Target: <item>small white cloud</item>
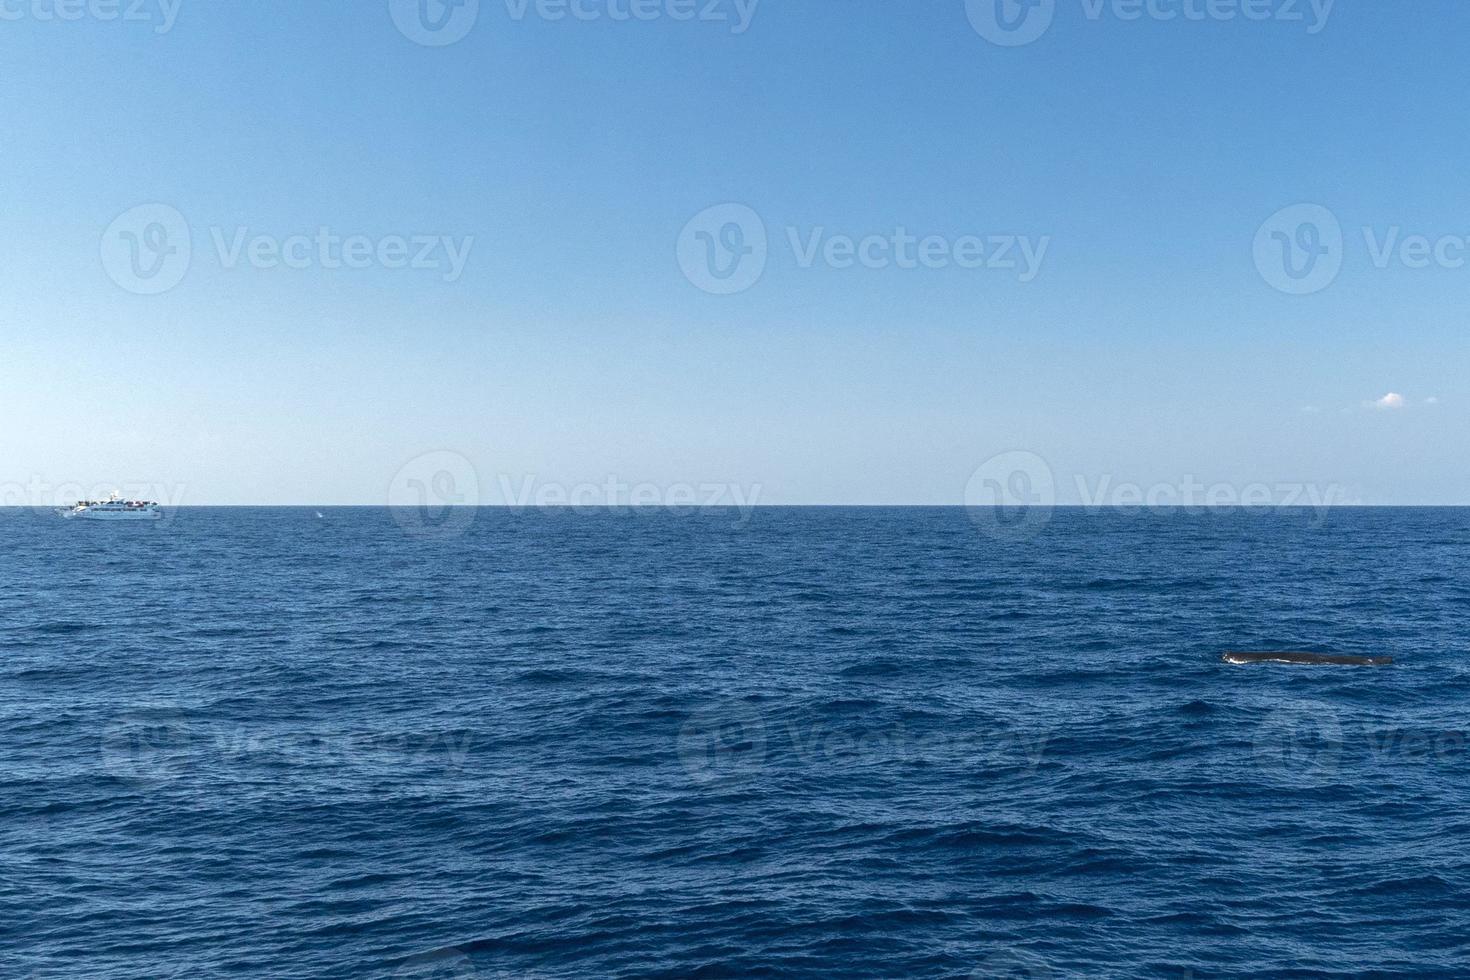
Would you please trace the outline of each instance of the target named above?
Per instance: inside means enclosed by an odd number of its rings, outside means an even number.
[[[1394,392],[1390,392],[1369,404],[1373,407],[1382,410],[1391,410],[1402,409],[1406,403],[1404,397],[1400,394]]]
[[[1439,398],[1434,396],[1429,396],[1425,401],[1425,405],[1435,405],[1439,404]]]
[[[1308,414],[1316,414],[1320,413],[1320,408],[1313,405],[1304,405],[1301,409],[1302,412]]]

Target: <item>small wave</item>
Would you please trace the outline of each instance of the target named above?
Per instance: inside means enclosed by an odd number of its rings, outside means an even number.
[[[76,621],[55,621],[41,624],[31,627],[34,632],[46,635],[71,635],[86,632],[99,630],[104,628],[96,624]]]
[[[884,659],[863,662],[846,667],[839,672],[841,676],[852,677],[883,677],[892,676],[905,672],[907,665],[899,661]]]
[[[1437,875],[1431,874],[1413,877],[1384,879],[1358,890],[1360,894],[1377,895],[1397,895],[1414,896],[1452,891],[1454,886],[1445,879]]]
[[[575,683],[587,676],[585,672],[565,669],[538,668],[517,673],[513,678],[514,682],[535,685],[550,685]]]

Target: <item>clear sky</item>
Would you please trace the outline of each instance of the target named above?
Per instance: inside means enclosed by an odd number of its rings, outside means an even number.
[[[436,0],[339,2],[132,0],[74,0],[81,19],[55,17],[57,0],[0,0],[0,56],[9,90],[0,107],[0,328],[0,483],[151,484],[187,503],[381,503],[404,467],[427,452],[453,452],[475,468],[482,502],[499,503],[505,486],[625,483],[758,486],[761,503],[962,503],[973,475],[998,453],[1032,453],[1051,469],[1059,502],[1077,502],[1078,486],[1289,483],[1344,487],[1361,503],[1468,503],[1470,147],[1464,100],[1465,3],[1283,0],[1060,0],[1034,8],[993,0],[640,0],[644,20],[624,16],[632,0],[578,0],[580,16],[505,0],[445,11]],[[1324,207],[1343,232],[1301,220],[1303,203]],[[842,239],[882,238],[853,261]]]

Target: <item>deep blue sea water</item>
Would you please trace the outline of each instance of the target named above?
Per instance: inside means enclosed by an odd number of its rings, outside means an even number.
[[[1470,960],[1470,511],[1429,509],[1241,512],[1056,511],[1034,537],[1014,541],[961,509],[759,509],[743,523],[737,513],[469,511],[443,528],[372,509],[183,509],[159,525],[92,525],[19,510],[0,512],[0,977],[750,977],[765,976],[982,977],[1469,976]],[[1390,668],[1236,667],[1219,662],[1227,648],[1390,653]]]

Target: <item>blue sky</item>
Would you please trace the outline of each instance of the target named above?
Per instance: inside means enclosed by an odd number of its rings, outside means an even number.
[[[382,503],[397,473],[427,452],[453,452],[474,467],[482,502],[498,503],[507,484],[758,485],[762,503],[962,503],[972,475],[998,454],[1022,451],[1046,461],[1063,504],[1084,485],[1313,484],[1366,503],[1466,503],[1468,264],[1455,262],[1470,231],[1470,132],[1463,124],[1463,35],[1470,13],[1455,0],[1400,5],[1339,0],[1323,18],[1308,0],[1248,0],[1264,19],[1247,20],[1233,1],[1058,0],[1034,42],[1008,47],[982,37],[986,0],[749,2],[698,0],[725,21],[675,18],[682,4],[646,1],[647,20],[616,19],[630,0],[582,0],[583,18],[487,0],[456,44],[424,45],[396,26],[388,0],[340,4],[144,0],[124,19],[83,2],[79,20],[51,18],[56,0],[6,0],[0,47],[12,93],[1,104],[0,322],[8,339],[0,363],[0,484],[123,483],[173,488],[181,503]],[[729,203],[754,213],[768,239],[758,279],[728,296],[707,291],[680,266],[680,238],[719,249],[728,224],[685,228],[700,213]],[[1343,232],[1328,283],[1305,295],[1271,269],[1272,248],[1305,247],[1296,218],[1273,238],[1272,216],[1300,204],[1322,205]],[[191,248],[179,281],[153,295],[116,280],[125,247],[145,248],[158,214],[178,214]],[[930,238],[945,267],[900,268],[890,244],[845,268],[842,238]],[[294,269],[270,258],[290,238],[318,233],[367,243],[364,269],[299,240]],[[967,240],[993,258],[1006,240],[1046,246],[1037,268],[956,264]],[[438,242],[418,268],[400,268],[396,240]]]

